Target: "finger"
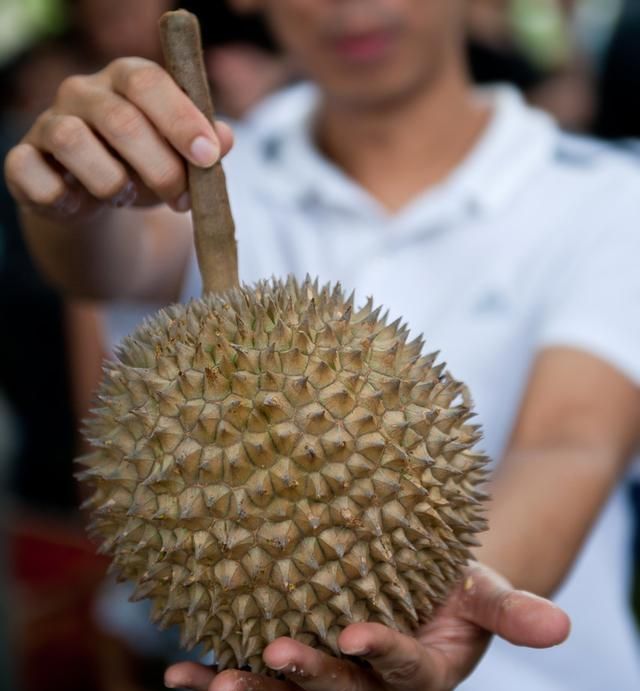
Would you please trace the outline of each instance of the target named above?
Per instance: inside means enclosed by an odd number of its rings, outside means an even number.
[[[195,691],[207,691],[215,676],[213,670],[203,665],[191,662],[184,662],[171,666],[166,670],[164,678],[164,683],[166,687],[171,689],[178,688],[186,688]]]
[[[5,160],[4,167],[5,179],[12,195],[18,202],[31,204],[46,207],[52,207],[61,202],[69,190],[61,175],[50,166],[36,147],[27,143],[21,143],[10,150]]]
[[[507,581],[486,566],[478,565],[471,568],[462,586],[462,596],[457,607],[459,615],[483,628],[496,634],[515,645],[537,648],[545,648],[561,644],[569,636],[571,626],[570,619],[564,611],[549,601],[527,592],[514,590]]]
[[[441,666],[433,660],[429,650],[420,645],[416,640],[379,624],[354,624],[346,628],[339,637],[339,645],[342,652],[348,655],[357,655],[370,663],[373,669],[387,686],[400,691],[419,688],[440,688],[437,678],[445,673]]]
[[[372,675],[366,670],[358,668],[352,663],[346,660],[338,659],[288,638],[281,638],[270,644],[263,653],[264,662],[271,669],[284,675],[303,689],[310,691],[350,691],[357,689],[363,691],[379,689]]]
[[[106,201],[122,196],[128,198],[132,196],[131,182],[128,174],[124,167],[106,148],[80,117],[50,113],[36,124],[29,138],[39,149],[52,155],[93,197]]]
[[[24,211],[59,218],[66,218],[80,214],[87,215],[96,212],[96,201],[85,191],[75,185],[50,163],[40,151],[31,144],[21,143],[10,151],[5,160],[5,177],[9,191]]]
[[[171,203],[178,199],[186,190],[187,181],[185,167],[182,159],[176,152],[161,136],[149,120],[136,106],[117,94],[92,82],[91,85],[85,86],[74,104],[74,112],[98,132],[104,139],[137,174],[146,186],[154,192],[158,198]]]
[[[180,154],[196,165],[209,168],[219,159],[221,152],[221,143],[212,125],[174,81],[167,72],[154,63],[145,60],[128,58],[115,61],[110,68],[113,87],[116,92],[135,105],[144,113],[158,130]]]
[[[209,687],[209,691],[300,691],[298,687],[291,683],[236,670],[228,670],[216,676],[212,683]]]

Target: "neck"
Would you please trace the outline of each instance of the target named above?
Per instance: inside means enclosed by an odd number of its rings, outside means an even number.
[[[318,116],[316,133],[318,146],[325,154],[391,212],[399,210],[414,198],[444,180],[466,157],[487,125],[490,115],[488,108],[478,103],[461,69],[458,77],[446,78],[406,97],[380,107],[362,108],[348,107],[325,94]]]

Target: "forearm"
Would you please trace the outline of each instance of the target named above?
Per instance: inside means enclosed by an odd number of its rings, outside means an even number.
[[[74,297],[98,300],[120,299],[169,301],[176,298],[188,256],[190,241],[188,226],[182,218],[164,209],[151,210],[103,210],[90,220],[57,221],[25,210],[21,214],[24,234],[35,261],[47,279],[63,293]]]
[[[613,450],[568,444],[546,448],[513,449],[505,458],[490,487],[492,498],[489,513],[489,530],[482,538],[482,547],[476,552],[479,559],[507,577],[516,587],[548,597],[555,591],[567,574],[595,519],[617,481],[624,464]]]

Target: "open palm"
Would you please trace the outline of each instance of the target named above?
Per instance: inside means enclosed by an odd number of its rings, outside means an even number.
[[[486,566],[474,564],[468,567],[462,580],[431,621],[418,629],[413,636],[403,635],[379,624],[353,624],[344,630],[339,639],[340,650],[346,655],[359,657],[369,662],[369,667],[359,666],[346,659],[337,659],[287,638],[278,639],[269,645],[263,654],[266,666],[286,676],[287,682],[230,669],[217,675],[213,669],[192,663],[180,663],[167,670],[164,681],[169,688],[184,687],[198,691],[336,691],[450,691],[467,677],[481,658],[493,633],[516,645],[543,648],[559,644],[569,635],[570,623],[566,614],[547,600],[512,588],[510,584]]]

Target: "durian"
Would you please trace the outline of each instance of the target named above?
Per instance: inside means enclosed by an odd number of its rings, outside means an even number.
[[[340,287],[290,279],[231,289],[161,311],[122,343],[118,360],[107,364],[98,396],[100,403],[87,427],[94,451],[81,461],[87,467],[81,475],[96,488],[88,504],[94,514],[91,528],[120,577],[135,582],[134,599],[151,598],[154,620],[161,626],[179,625],[183,644],[213,649],[219,669],[248,666],[263,671],[262,650],[272,640],[285,635],[337,655],[341,628],[353,622],[379,622],[407,633],[428,619],[458,578],[483,527],[481,485],[487,459],[473,448],[479,437],[465,387],[453,379],[433,355],[422,355],[422,339],[409,340],[407,326],[383,318],[371,299],[360,310]]]

